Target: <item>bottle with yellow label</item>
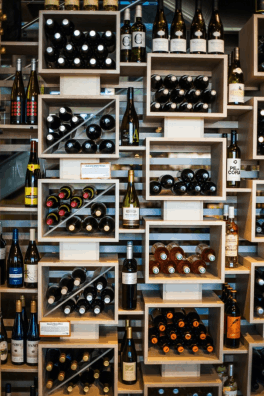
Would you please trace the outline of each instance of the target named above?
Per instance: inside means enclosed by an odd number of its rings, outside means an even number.
[[[33,140],[31,142],[31,149],[29,161],[27,168],[26,174],[25,187],[25,206],[28,207],[37,207],[38,203],[38,180],[40,177],[40,167],[37,155],[37,142]]]
[[[118,11],[118,0],[103,0],[103,7],[104,11]]]
[[[47,10],[59,10],[60,6],[59,4],[59,0],[45,0],[44,5],[44,9]]]
[[[80,0],[65,0],[65,10],[76,10],[74,11],[80,10]]]
[[[83,9],[87,11],[98,11],[99,7],[99,0],[84,0],[83,3]]]

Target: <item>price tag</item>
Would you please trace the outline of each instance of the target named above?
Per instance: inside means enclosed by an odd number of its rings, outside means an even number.
[[[71,325],[70,321],[60,322],[47,322],[41,321],[40,324],[40,337],[70,337],[71,335]]]
[[[81,179],[110,179],[111,177],[111,164],[109,163],[93,163],[95,164],[90,163],[86,164],[82,163],[81,166]]]

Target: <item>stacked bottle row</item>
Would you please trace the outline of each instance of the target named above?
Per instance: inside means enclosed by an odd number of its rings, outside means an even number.
[[[91,387],[95,385],[99,387],[102,393],[108,394],[113,386],[113,364],[110,362],[113,358],[115,352],[112,350],[103,356],[105,349],[89,349],[85,350],[81,349],[71,349],[67,350],[57,349],[47,349],[45,357],[45,369],[46,367],[45,384],[47,389],[51,389],[62,382],[68,393],[71,393],[76,385],[81,385],[83,393],[88,393]],[[66,382],[65,381],[83,368],[88,366],[89,367]],[[91,362],[91,365],[87,365]]]
[[[171,308],[169,309],[164,308],[160,309],[154,309],[149,318],[149,340],[151,345],[156,346],[166,354],[172,349],[175,353],[182,354],[186,348],[190,352],[196,354],[201,349],[206,353],[212,353],[214,349],[213,340],[203,323],[201,321],[200,317],[196,311],[192,309],[175,309]]]
[[[262,190],[257,190],[256,194],[257,198],[256,209],[257,214],[256,215],[256,236],[260,237],[264,236],[264,202],[259,202],[257,202],[262,200],[264,201],[264,191]]]
[[[218,394],[217,388],[209,387],[201,387],[199,388],[195,387],[191,388],[187,387],[183,387],[165,388],[161,387],[159,388],[149,387],[148,390],[148,396],[217,396]]]
[[[77,11],[81,9],[80,0],[64,0],[66,1],[62,2],[59,0],[45,0],[44,3],[44,9],[47,10],[51,10],[53,11],[58,10],[63,6],[65,10],[70,11]],[[98,11],[99,9],[99,1],[97,0],[83,0],[83,10],[88,11]],[[110,2],[107,0],[103,0],[103,11],[117,11],[118,9],[118,0],[113,0]]]
[[[216,257],[215,251],[206,244],[199,244],[196,248],[196,254],[186,257],[183,249],[179,246],[177,242],[170,242],[167,246],[159,241],[152,246],[151,251],[152,254],[149,258],[149,274],[159,274],[160,272],[166,274],[174,274],[175,272],[179,274],[187,274],[191,273],[198,274],[205,274],[207,265],[205,263],[211,263],[215,261]]]
[[[189,169],[185,169],[177,172],[177,181],[172,175],[168,174],[161,176],[158,180],[151,180],[150,185],[150,195],[159,195],[162,191],[162,189],[170,190],[175,195],[179,196],[188,195],[192,196],[203,195],[209,196],[210,195],[216,195],[217,187],[215,183],[210,180],[209,172],[205,169],[200,169],[194,172],[193,170]]]
[[[86,32],[77,29],[72,21],[66,18],[65,17],[59,25],[54,19],[48,18],[45,23],[45,33],[48,40],[51,44],[45,50],[44,55],[47,63],[47,67],[51,69],[57,68],[90,69],[115,69],[116,65],[114,60],[108,55],[116,50],[116,40],[115,33],[108,30],[101,34],[93,30]]]
[[[264,267],[259,267],[255,268],[255,275],[254,294],[254,316],[262,318],[264,317]]]
[[[201,75],[193,78],[187,74],[180,77],[171,74],[164,77],[157,74],[151,75],[151,90],[155,91],[154,98],[154,102],[151,103],[151,111],[160,112],[158,111],[181,112],[208,112],[209,104],[214,102],[217,96],[217,92],[213,89],[209,89],[209,77]]]
[[[224,283],[221,298],[225,305],[224,324],[224,336],[225,346],[228,348],[235,349],[240,347],[241,329],[241,313],[236,300],[237,291],[231,287],[228,283]]]
[[[252,361],[252,365],[251,386],[251,391],[256,394],[258,392],[260,393],[258,394],[263,394],[264,390],[264,348],[261,349],[253,348]]]
[[[258,122],[257,127],[257,154],[260,155],[264,155],[264,106],[258,108],[258,113],[257,118]]]

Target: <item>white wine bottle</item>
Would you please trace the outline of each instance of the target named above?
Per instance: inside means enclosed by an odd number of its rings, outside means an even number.
[[[167,53],[169,49],[168,48],[168,27],[164,11],[163,4],[163,0],[158,0],[157,7],[157,11],[153,25],[152,38],[152,49],[153,53]]]
[[[122,383],[129,385],[132,385],[136,383],[137,379],[137,355],[136,353],[134,341],[132,337],[132,328],[128,326],[127,331],[127,338],[122,352],[121,353],[121,365],[122,379]]]
[[[228,101],[230,105],[239,105],[243,103],[244,103],[244,77],[243,72],[240,65],[240,50],[237,46],[234,50],[234,60],[231,66],[231,69],[228,78],[229,91],[228,96]]]
[[[128,186],[127,191],[124,198],[122,208],[123,206],[123,228],[139,228],[139,221],[140,209],[139,200],[135,189],[134,182],[134,172],[133,170],[129,170],[128,175]]]
[[[170,40],[170,52],[173,53],[181,54],[182,53],[186,53],[186,27],[184,19],[182,13],[182,0],[176,0],[176,7],[174,17],[171,25]]]
[[[202,0],[196,0],[196,9],[194,17],[192,23],[190,31],[190,53],[193,54],[206,54],[206,28],[202,12]]]
[[[227,150],[227,187],[229,188],[233,187],[235,188],[239,188],[240,186],[241,172],[241,153],[240,149],[237,144],[237,131],[232,129],[231,134],[231,143]]]
[[[125,112],[123,118],[121,126],[121,142],[123,146],[139,146],[139,120],[134,105],[134,88],[129,86],[127,93],[127,107]]]
[[[146,30],[145,26],[142,22],[142,8],[141,4],[136,6],[135,17],[135,22],[132,27],[131,29],[132,33],[132,45],[131,62],[146,62]]]
[[[219,0],[213,0],[213,9],[211,18],[210,23],[208,29],[208,53],[211,54],[224,54],[224,33],[223,26],[219,13]]]

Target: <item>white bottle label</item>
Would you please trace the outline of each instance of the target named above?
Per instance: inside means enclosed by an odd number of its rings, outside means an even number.
[[[32,364],[37,364],[38,362],[38,347],[39,341],[27,341],[27,363]]]
[[[24,361],[24,341],[22,340],[15,340],[11,339],[11,360],[16,363],[23,363]]]
[[[174,51],[185,52],[186,54],[186,39],[171,39],[170,44],[170,52],[176,52]]]
[[[216,53],[214,52],[224,53],[224,40],[213,39],[208,41],[208,53]]]
[[[240,181],[241,173],[241,159],[237,158],[231,159],[233,158],[228,158],[227,161],[227,181]]]
[[[25,282],[28,283],[37,283],[38,281],[38,265],[36,264],[25,264],[24,279]]]
[[[131,273],[126,273],[122,272],[122,284],[137,284],[137,272]]]
[[[206,40],[204,39],[191,39],[190,42],[190,53],[197,52],[206,52]]]
[[[8,351],[8,345],[6,341],[2,341],[0,344],[0,345],[1,361],[5,361],[7,359]]]
[[[123,220],[139,220],[139,208],[133,207],[129,208],[123,208]]]
[[[121,37],[121,50],[130,50],[132,47],[132,39],[131,34],[125,33],[127,34],[122,34]]]
[[[6,247],[2,248],[0,248],[0,260],[4,260],[6,256]]]
[[[232,102],[244,103],[244,84],[235,83],[233,84],[229,84],[229,103]]]
[[[145,47],[145,32],[132,32],[132,47]]]
[[[235,257],[237,256],[238,242],[238,235],[228,234],[227,236],[226,234],[225,245],[225,256],[230,257]]]
[[[153,49],[152,50],[153,52],[158,51],[163,51],[167,52],[169,51],[168,44],[168,39],[164,38],[156,38],[152,40]]]
[[[126,381],[135,381],[136,379],[136,362],[133,363],[129,362],[123,362],[123,380]]]

